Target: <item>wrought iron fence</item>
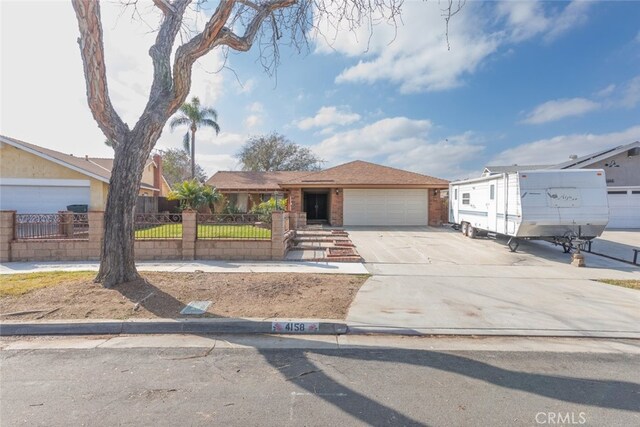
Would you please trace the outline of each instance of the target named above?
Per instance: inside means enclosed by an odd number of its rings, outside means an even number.
[[[136,239],[182,239],[182,214],[167,214],[152,213],[150,214],[135,214],[134,222],[135,236]]]
[[[252,214],[197,214],[197,239],[228,239],[251,240],[271,240],[271,226],[270,221],[265,221],[264,215]]]
[[[15,239],[84,239],[88,238],[89,223],[88,220],[88,214],[82,213],[63,212],[52,214],[16,214],[15,219]]]

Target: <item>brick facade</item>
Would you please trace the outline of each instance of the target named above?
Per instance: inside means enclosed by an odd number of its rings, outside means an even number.
[[[183,216],[183,239],[159,239],[135,240],[134,247],[136,260],[192,260],[196,259],[211,260],[280,260],[284,258],[292,243],[295,232],[290,227],[290,212],[274,212],[272,216],[272,236],[270,240],[234,240],[226,239],[208,240],[196,238],[197,222],[197,213],[184,211]],[[103,212],[88,212],[89,230],[88,239],[14,239],[15,211],[0,211],[0,254],[2,262],[17,261],[64,261],[99,260],[104,232]]]
[[[447,221],[448,213],[446,209],[446,199],[441,198],[441,189],[430,189],[428,199],[428,225],[433,226],[438,226],[442,225],[442,223]]]
[[[303,198],[301,189],[290,189],[289,192],[289,203],[290,211],[293,212],[298,213],[303,211]]]
[[[341,188],[339,189],[331,189],[329,195],[329,222],[331,226],[343,226],[343,208],[344,192]]]

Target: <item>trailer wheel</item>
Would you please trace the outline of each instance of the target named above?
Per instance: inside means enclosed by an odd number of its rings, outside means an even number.
[[[468,237],[475,239],[476,238],[478,234],[478,230],[474,227],[473,226],[469,226],[468,229]]]

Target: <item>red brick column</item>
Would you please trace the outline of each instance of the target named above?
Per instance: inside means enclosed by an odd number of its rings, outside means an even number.
[[[289,196],[290,198],[289,204],[290,206],[290,211],[295,213],[302,212],[303,208],[302,191],[301,189],[292,189]]]
[[[429,189],[428,206],[428,224],[431,226],[440,226],[442,223],[443,207],[443,203],[441,199],[440,193],[441,189]]]
[[[195,260],[195,250],[197,234],[197,211],[185,210],[182,213],[182,260]]]
[[[15,235],[15,219],[16,211],[0,211],[0,262],[7,262],[11,261],[11,243],[14,239]]]
[[[343,226],[343,199],[344,201],[343,189],[331,189],[330,200],[330,226]]]

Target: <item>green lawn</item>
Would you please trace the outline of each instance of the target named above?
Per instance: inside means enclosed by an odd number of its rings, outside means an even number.
[[[632,279],[626,280],[604,279],[600,279],[602,280],[597,280],[599,281],[607,284],[640,290],[640,280]]]
[[[241,239],[271,239],[271,230],[246,224],[242,225],[224,224],[226,225],[208,225],[198,225],[197,230],[197,239],[216,238]],[[170,239],[182,237],[182,224],[165,224],[142,230],[136,230],[135,235],[136,239]]]

